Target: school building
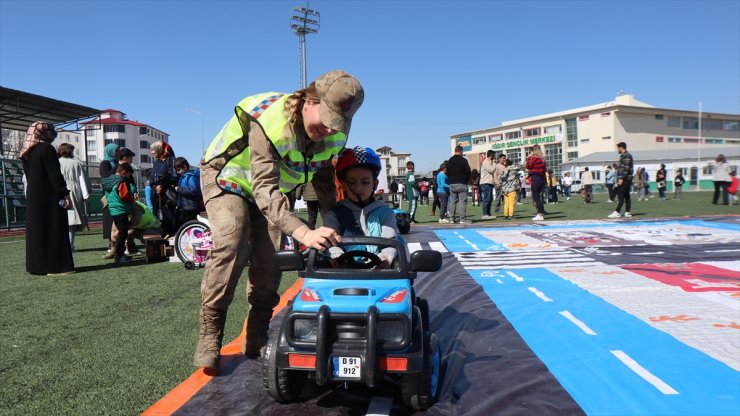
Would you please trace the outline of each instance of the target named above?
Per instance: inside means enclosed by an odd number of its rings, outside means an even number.
[[[504,154],[515,163],[523,163],[534,144],[541,144],[548,165],[559,176],[561,171],[573,171],[576,179],[585,166],[589,166],[597,181],[603,182],[605,166],[618,160],[616,143],[627,142],[628,149],[635,157],[635,167],[646,167],[652,182],[659,163],[666,163],[670,179],[676,169],[682,169],[687,180],[693,184],[700,183],[702,188],[711,187],[712,160],[722,152],[733,166],[740,166],[740,156],[737,151],[740,146],[740,115],[702,112],[700,121],[698,111],[659,108],[637,100],[633,95],[619,95],[613,101],[554,113],[504,122],[498,127],[453,134],[450,140],[450,155],[456,146],[461,144],[472,168],[478,168],[488,149]],[[644,152],[650,159],[641,164],[640,155]]]

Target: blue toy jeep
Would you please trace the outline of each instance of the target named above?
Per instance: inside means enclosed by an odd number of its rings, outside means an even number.
[[[429,330],[429,313],[426,301],[416,297],[412,283],[418,271],[428,272],[440,270],[442,262],[441,253],[429,250],[415,251],[407,261],[405,247],[398,240],[370,237],[343,238],[342,246],[347,251],[333,262],[315,250],[309,250],[307,259],[299,252],[284,251],[276,254],[276,263],[281,271],[298,270],[305,279],[302,289],[288,308],[277,334],[271,338],[265,349],[262,366],[264,387],[276,401],[285,403],[295,401],[308,384],[325,385],[329,383],[362,383],[370,387],[383,378],[396,380],[400,385],[404,404],[417,410],[427,409],[436,401],[438,394],[441,357],[436,338]],[[370,251],[357,250],[368,246],[395,247],[399,254],[390,269],[372,268],[380,263],[378,256]]]

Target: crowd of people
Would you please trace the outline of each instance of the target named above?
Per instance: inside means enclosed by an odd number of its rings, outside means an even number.
[[[439,210],[439,223],[451,223],[470,224],[467,214],[467,200],[482,207],[481,221],[496,219],[504,206],[503,219],[513,219],[513,211],[530,192],[536,213],[532,220],[537,221],[544,220],[546,213],[544,205],[560,203],[559,196],[571,200],[572,188],[576,183],[572,173],[567,171],[558,176],[547,164],[541,148],[536,144],[531,150],[522,166],[517,166],[503,153],[497,155],[490,149],[480,164],[480,170],[471,169],[467,161],[462,155],[462,147],[458,146],[454,155],[433,172],[431,180],[425,177],[416,182],[413,162],[408,162],[406,180],[390,183],[391,200],[398,202],[408,200],[408,210],[414,224],[417,205],[432,205],[432,217]],[[607,203],[618,203],[616,212],[621,212],[623,206],[627,209],[620,216],[631,217],[631,195],[636,195],[638,202],[652,199],[650,176],[644,167],[635,167],[626,144],[622,142],[617,145],[618,161],[605,167],[603,184],[608,197]],[[723,155],[717,155],[713,171],[715,188],[712,204],[737,203],[738,179]],[[668,181],[673,181],[673,199],[680,200],[686,180],[681,169],[677,169],[673,178],[669,178],[665,163],[656,171],[655,185],[660,201],[668,200]],[[578,192],[583,203],[589,204],[594,201],[596,179],[589,167],[585,167],[578,178],[580,185]],[[508,209],[505,201],[508,195],[516,202]],[[616,218],[617,214],[613,212],[607,217]],[[431,203],[427,196],[427,192],[432,194]]]

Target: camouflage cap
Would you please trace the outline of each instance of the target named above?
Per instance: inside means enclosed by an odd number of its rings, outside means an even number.
[[[350,129],[352,117],[362,104],[364,99],[364,89],[357,79],[351,75],[341,70],[334,70],[323,74],[316,79],[315,84],[320,100],[320,117],[323,124],[332,129],[340,131],[347,135]]]

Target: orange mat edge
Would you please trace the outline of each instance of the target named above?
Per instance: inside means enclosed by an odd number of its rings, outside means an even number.
[[[147,409],[142,414],[142,416],[152,416],[171,415],[176,411],[198,392],[201,388],[209,382],[214,376],[205,374],[203,370],[199,369]],[[303,282],[303,278],[298,278],[294,284],[284,292],[280,299],[279,303],[274,310],[273,317],[279,313],[287,304],[301,289]],[[222,355],[232,354],[240,351],[241,347],[241,343],[246,334],[246,321],[240,335],[228,344],[222,347]]]

